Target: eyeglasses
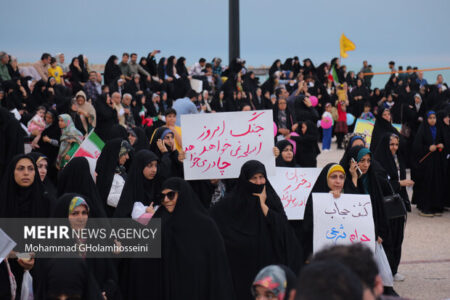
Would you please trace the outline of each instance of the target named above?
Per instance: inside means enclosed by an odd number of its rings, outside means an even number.
[[[160,199],[162,203],[164,201],[166,197],[171,201],[176,197],[174,196],[178,193],[175,191],[171,191],[167,193],[161,193],[160,195]]]

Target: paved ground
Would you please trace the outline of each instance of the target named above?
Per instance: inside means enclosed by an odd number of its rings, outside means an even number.
[[[450,299],[450,212],[445,212],[442,217],[425,218],[418,215],[417,209],[413,206],[413,211],[409,213],[406,227],[402,258],[399,270],[406,278],[404,282],[395,282],[394,288],[401,296],[412,299]],[[334,150],[320,154],[318,158],[318,166],[323,166],[330,162],[338,162],[343,155],[343,151],[334,149],[337,145],[333,144]]]

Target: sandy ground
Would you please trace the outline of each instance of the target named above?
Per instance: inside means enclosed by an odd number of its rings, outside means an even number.
[[[413,299],[450,299],[450,212],[445,212],[442,217],[437,217],[427,218],[419,216],[417,210],[414,205],[412,212],[408,214],[401,263],[398,271],[406,277],[405,282],[394,282],[394,289],[403,297]],[[318,158],[318,166],[322,167],[330,162],[339,162],[343,154],[343,150],[337,150],[335,144],[333,144],[333,150],[329,152],[321,153]]]

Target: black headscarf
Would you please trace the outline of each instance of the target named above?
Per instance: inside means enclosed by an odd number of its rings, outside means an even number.
[[[186,61],[185,57],[180,57],[177,61],[176,65],[177,74],[182,77],[186,76],[190,75],[189,74],[185,65],[185,61]]]
[[[317,167],[317,162],[316,157],[320,154],[320,150],[317,143],[319,136],[318,130],[316,125],[312,121],[308,120],[309,121],[300,122],[297,130],[298,136],[291,136],[291,139],[297,143],[296,158],[296,162],[302,167]],[[306,132],[304,134],[301,129],[304,122],[307,128]]]
[[[148,150],[141,150],[136,155],[133,160],[131,167],[128,173],[128,177],[126,181],[118,204],[113,217],[130,217],[135,202],[141,202],[145,205],[150,205],[151,202],[156,203],[157,192],[159,194],[162,181],[159,175],[160,171],[158,165],[158,170],[154,179],[150,180],[146,179],[143,174],[143,170],[147,165],[153,161],[159,161],[158,157],[152,152]]]
[[[34,159],[34,160],[37,165],[38,161],[39,160],[44,159],[47,161],[48,165],[47,174],[43,181],[42,182],[44,187],[44,191],[47,197],[51,202],[52,207],[55,203],[57,192],[56,188],[49,178],[48,169],[50,169],[50,163],[48,157],[47,157],[41,153],[37,152],[32,152],[28,154]]]
[[[395,162],[394,157],[390,149],[390,141],[391,137],[396,137],[399,141],[399,135],[388,133],[383,136],[378,145],[376,152],[374,153],[374,157],[384,169],[388,174],[392,180],[396,180],[397,182],[401,179],[406,179],[402,175],[406,176],[406,174],[401,174],[399,179],[398,170]],[[401,168],[404,172],[405,164],[404,160],[397,150],[397,157],[399,161],[400,165],[400,170]]]
[[[154,299],[174,300],[179,299],[197,299],[201,300],[218,299],[235,299],[226,255],[222,238],[216,225],[199,202],[197,197],[187,182],[179,178],[172,178],[165,181],[163,188],[168,188],[178,192],[177,201],[174,211],[170,214],[162,205],[155,214],[153,218],[161,218],[162,226],[162,244],[161,259],[140,259],[130,260],[128,270],[129,274],[123,282],[127,299],[148,299],[148,285],[150,281],[152,289],[151,294]]]
[[[89,164],[86,158],[82,157],[76,157],[71,159],[65,167],[61,170],[59,174],[57,191],[58,197],[66,193],[76,193],[82,195],[87,202],[91,210],[90,216],[97,218],[106,218],[106,214],[98,191],[90,172]]]
[[[118,119],[116,110],[107,104],[107,96],[103,94],[98,96],[96,101],[94,105],[96,111],[97,121],[97,125],[95,129],[96,134],[104,141],[107,141],[110,137],[110,132],[112,127],[116,124],[118,124]]]
[[[391,122],[386,121],[382,116],[383,112],[387,110],[388,112],[389,110],[390,109],[380,106],[378,109],[378,113],[376,116],[376,120],[372,134],[371,140],[370,149],[373,153],[375,151],[382,137],[387,133],[394,133],[398,134],[398,130],[393,127],[391,123]]]
[[[302,262],[301,249],[289,225],[280,199],[274,190],[267,178],[265,167],[261,162],[252,160],[247,162],[242,166],[240,176],[234,189],[212,208],[211,213],[217,224],[224,238],[231,269],[237,299],[250,299],[250,287],[253,280],[259,270],[266,265],[279,263],[287,265],[297,273]],[[269,209],[267,216],[263,214],[258,197],[252,194],[263,192],[264,185],[256,185],[249,181],[254,175],[259,173],[263,174],[266,179],[266,190],[267,198],[265,202]]]
[[[165,299],[196,299],[200,300],[219,299],[235,299],[233,291],[232,281],[223,240],[215,223],[201,204],[198,198],[188,183],[180,178],[170,178],[163,183],[161,190],[170,189],[178,192],[178,196],[174,211],[170,214],[162,205],[154,216],[162,218],[162,280],[164,289],[163,294]]]
[[[92,276],[85,262],[80,258],[52,258],[54,259],[43,260],[39,267],[38,274],[36,281],[37,290],[35,295],[36,299],[58,299],[58,296],[63,294],[70,297],[74,297],[74,299],[95,299],[99,300],[103,299],[101,292],[95,280]]]
[[[141,127],[137,127],[133,129],[136,135],[137,140],[133,146],[135,152],[145,149],[149,150],[149,141],[146,134],[145,133],[144,129],[140,128]]]
[[[0,182],[6,170],[6,167],[15,155],[22,154],[24,153],[24,132],[21,127],[20,123],[15,118],[6,108],[0,107]]]
[[[387,133],[383,137],[378,145],[377,149],[374,155],[374,157],[378,163],[383,169],[385,172],[380,174],[383,180],[379,179],[384,195],[388,195],[392,194],[392,191],[387,183],[389,182],[395,192],[400,194],[405,203],[406,207],[410,210],[409,198],[405,187],[400,187],[400,180],[406,179],[406,165],[405,160],[401,152],[399,151],[396,152],[397,160],[399,165],[397,166],[393,155],[390,149],[390,143],[391,137],[396,137],[399,142],[399,136],[395,134]]]
[[[362,177],[358,179],[358,187],[355,187],[352,181],[351,175],[346,176],[345,189],[352,193],[359,194],[367,194],[364,186],[368,186],[368,191],[370,195],[375,227],[375,234],[385,240],[387,239],[389,233],[388,230],[388,226],[384,208],[383,195],[380,184],[378,180],[376,166],[372,155],[371,153],[372,161],[368,171]],[[341,163],[347,174],[351,174],[349,170],[352,157],[356,161],[358,161],[358,153],[366,147],[357,146],[350,149],[345,161]]]
[[[164,63],[165,63],[166,59],[167,58],[163,57],[159,60],[157,68],[158,77],[162,80],[165,80],[165,75],[166,75]]]
[[[96,168],[97,178],[96,185],[99,192],[100,197],[106,210],[108,208],[107,203],[107,199],[110,192],[114,176],[116,173],[120,174],[126,172],[119,165],[119,155],[121,148],[122,143],[124,140],[119,138],[108,141],[105,145],[97,161]]]
[[[279,167],[289,167],[293,168],[298,167],[298,166],[295,161],[295,154],[293,154],[293,157],[291,162],[288,162],[283,159],[282,154],[281,154],[286,147],[291,146],[292,150],[293,149],[293,145],[287,140],[283,140],[276,143],[276,147],[279,149],[280,153],[280,154],[276,159],[276,166]]]
[[[53,146],[49,143],[43,141],[42,137],[47,136],[51,139],[59,141],[61,136],[61,130],[58,124],[58,115],[56,111],[52,110],[49,110],[46,112],[52,114],[53,122],[49,126],[45,128],[41,135],[41,139],[39,140],[38,145],[39,146],[38,151],[48,157],[49,161],[49,166],[53,166],[55,161],[58,154],[59,146]]]
[[[437,149],[430,153],[429,147],[432,145],[444,144],[443,127],[436,123],[435,127],[435,138],[432,133],[431,128],[428,122],[428,117],[435,112],[429,111],[419,128],[413,144],[412,155],[413,164],[412,173],[412,178],[415,182],[412,202],[417,204],[417,208],[426,213],[434,213],[438,212],[442,213],[444,202],[448,198],[445,187],[448,185],[445,167],[446,167],[446,144],[442,152]]]
[[[109,85],[115,81],[118,80],[121,75],[122,75],[121,70],[119,66],[115,64],[115,60],[118,60],[117,56],[113,55],[111,55],[106,63],[104,71],[104,78],[105,84]]]
[[[40,179],[38,170],[34,159],[29,155],[22,154],[14,157],[7,167],[5,174],[0,186],[1,186],[2,199],[0,202],[0,217],[5,218],[46,218],[49,214],[49,200],[44,193],[44,188]],[[34,182],[28,187],[21,187],[16,183],[14,174],[17,163],[22,159],[29,159],[33,164],[35,171]]]
[[[280,71],[281,71],[281,61],[278,59],[276,59],[273,63],[269,70],[269,76],[275,75],[274,74],[275,72]],[[277,63],[280,63],[280,67],[277,66]]]
[[[344,162],[348,160],[348,157],[350,149],[353,147],[353,143],[357,140],[359,140],[363,141],[364,145],[366,145],[366,141],[365,140],[362,136],[358,135],[353,135],[355,136],[351,137],[347,145],[343,156],[340,161],[340,163],[343,167]]]

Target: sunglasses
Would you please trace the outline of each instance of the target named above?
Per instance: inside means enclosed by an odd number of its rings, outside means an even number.
[[[171,201],[176,197],[174,196],[178,193],[175,191],[171,191],[167,193],[161,193],[160,196],[160,201],[162,202],[164,201],[166,197]]]

